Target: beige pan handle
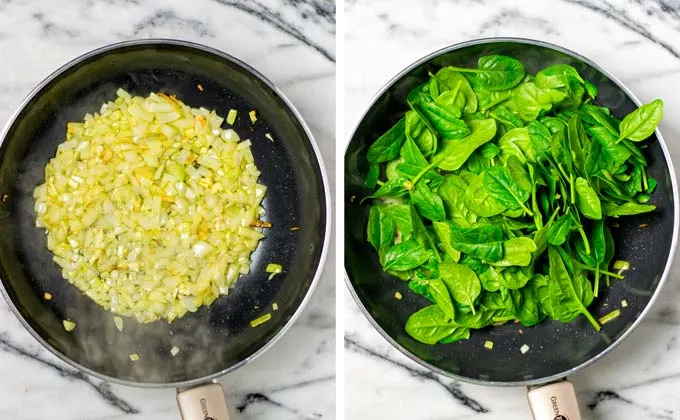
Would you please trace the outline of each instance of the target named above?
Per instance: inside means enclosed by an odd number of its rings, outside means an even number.
[[[527,395],[534,420],[581,420],[581,416],[579,410],[575,392],[572,383],[566,380],[530,389]]]
[[[183,420],[229,420],[227,407],[223,389],[221,385],[217,383],[212,383],[177,392],[177,400]]]

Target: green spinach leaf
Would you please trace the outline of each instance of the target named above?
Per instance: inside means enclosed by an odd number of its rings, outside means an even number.
[[[402,145],[405,140],[405,119],[401,118],[393,127],[375,141],[368,150],[366,157],[369,162],[374,163],[379,163],[388,161],[396,158],[399,154]]]
[[[463,265],[453,262],[442,262],[440,270],[440,274],[443,281],[446,285],[451,295],[457,302],[470,306],[474,313],[474,303],[481,293],[481,285],[478,277],[471,269]]]
[[[638,142],[646,139],[651,136],[659,123],[663,115],[663,101],[658,99],[641,106],[624,117],[619,128],[620,132],[619,137],[619,141],[626,139]]]
[[[423,247],[420,243],[413,239],[409,240],[390,247],[385,254],[383,266],[385,270],[404,271],[416,268],[426,262],[430,256],[430,252]]]

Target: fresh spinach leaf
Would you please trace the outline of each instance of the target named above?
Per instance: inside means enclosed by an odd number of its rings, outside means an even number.
[[[576,230],[578,224],[571,214],[568,212],[558,218],[549,230],[547,242],[551,245],[559,246],[565,243],[572,231]]]
[[[448,227],[449,240],[447,241],[453,249],[463,252],[473,257],[489,262],[500,261],[503,257],[503,232],[501,227],[492,225],[483,225],[478,227],[468,228],[459,227],[447,222],[437,223],[437,228],[444,237],[446,232],[446,227]]]
[[[402,145],[405,140],[405,119],[401,118],[393,127],[375,141],[368,150],[366,156],[368,161],[372,163],[379,163],[388,161],[396,158],[399,154]]]
[[[503,213],[507,208],[498,200],[487,191],[484,184],[484,176],[480,175],[473,179],[467,188],[464,201],[469,210],[481,217],[491,217]]]
[[[533,213],[524,204],[529,198],[530,192],[521,188],[512,178],[506,168],[501,166],[495,166],[487,170],[484,174],[484,186],[487,192],[492,196],[500,203],[510,210],[523,209],[530,215]]]
[[[448,108],[435,103],[432,99],[421,93],[409,99],[409,105],[420,115],[427,120],[429,125],[446,139],[459,139],[467,136],[470,132],[470,130],[465,122],[460,119],[460,111],[456,108]]]
[[[503,257],[501,260],[491,263],[492,265],[501,266],[528,266],[531,262],[533,253],[538,249],[534,241],[528,237],[518,237],[516,238],[512,238],[504,242],[503,247]]]
[[[496,120],[502,124],[508,129],[519,128],[524,126],[524,121],[517,115],[512,112],[506,107],[501,104],[490,111],[489,115]]]
[[[528,129],[523,127],[510,130],[504,134],[498,142],[498,146],[501,152],[500,157],[503,162],[506,162],[510,156],[515,156],[519,158],[522,163],[534,160],[534,155]]]
[[[408,238],[413,231],[413,225],[410,206],[406,204],[392,204],[381,207],[381,212],[395,222],[397,230],[404,238]]]
[[[538,87],[543,88],[560,88],[569,87],[570,80],[575,80],[580,83],[584,83],[584,81],[581,77],[576,69],[572,66],[564,64],[559,64],[550,66],[543,69],[537,73],[535,82]]]
[[[410,240],[397,244],[388,249],[385,254],[383,267],[385,270],[404,271],[418,267],[427,261],[431,254],[417,241],[411,238]]]
[[[552,134],[547,126],[538,121],[533,121],[528,124],[527,129],[530,141],[531,148],[534,153],[536,158],[542,160],[547,160],[551,155],[551,146]]]
[[[528,122],[536,119],[541,115],[551,110],[554,104],[558,103],[565,99],[566,93],[553,89],[541,89],[533,83],[529,82],[520,85],[513,94],[512,101],[505,105],[512,111],[516,111],[519,116],[524,120]]]
[[[453,262],[443,262],[441,265],[440,274],[443,281],[446,285],[451,295],[457,302],[470,306],[475,313],[474,303],[481,293],[481,285],[479,279],[473,270],[463,265]]]
[[[484,120],[474,120],[469,122],[471,133],[466,137],[456,140],[449,140],[445,142],[440,152],[434,157],[433,161],[436,162],[436,166],[444,170],[451,171],[459,169],[477,148],[491,140],[496,135],[496,125],[494,119],[488,119]]]
[[[412,139],[416,143],[418,147],[425,156],[429,156],[433,153],[437,143],[436,136],[432,131],[427,124],[422,121],[419,115],[416,111],[411,110],[406,112],[405,117],[405,128],[406,136]]]
[[[437,72],[434,77],[438,80],[439,84],[444,91],[456,91],[457,93],[455,103],[457,107],[467,113],[473,113],[477,111],[477,98],[467,79],[458,72],[448,67],[444,67]]]
[[[454,319],[455,315],[453,303],[447,287],[445,283],[440,279],[431,279],[428,284],[429,291],[435,302],[446,316],[450,319]]]
[[[501,286],[502,277],[500,272],[494,267],[489,267],[488,269],[482,272],[479,276],[480,282],[483,289],[490,292],[495,292],[499,290]]]
[[[640,204],[632,202],[628,202],[618,205],[614,203],[609,202],[603,204],[603,212],[605,216],[615,217],[636,215],[638,214],[647,213],[655,210],[657,206],[646,204]]]
[[[500,55],[489,55],[478,58],[478,69],[471,69],[450,67],[459,72],[469,73],[472,84],[477,88],[486,89],[492,91],[506,90],[512,88],[521,82],[525,75],[524,65],[518,60],[511,57]]]
[[[433,221],[440,221],[445,219],[446,215],[442,199],[423,182],[418,182],[410,192],[410,196],[411,200],[422,216]]]
[[[408,320],[405,327],[407,333],[415,339],[426,344],[435,344],[453,333],[459,326],[452,321],[441,309],[438,305],[432,305],[426,307],[411,315]]]
[[[462,178],[457,175],[450,174],[446,176],[443,181],[438,190],[438,194],[443,200],[446,212],[447,218],[457,225],[463,227],[470,227],[477,222],[478,216],[467,208],[465,201],[465,196],[468,186]]]
[[[436,235],[440,242],[440,246],[445,253],[450,258],[455,262],[459,261],[461,257],[461,252],[453,247],[452,243],[450,226],[446,223],[440,222],[434,222],[433,227]]]
[[[383,249],[392,245],[394,241],[395,231],[395,225],[393,220],[385,214],[382,207],[377,205],[374,205],[370,208],[367,229],[367,236],[369,241],[377,251],[381,251]]]
[[[663,101],[657,99],[648,104],[642,105],[624,117],[619,128],[620,132],[619,137],[619,141],[626,139],[638,142],[646,139],[651,136],[659,123],[663,115]]]
[[[585,306],[591,302],[586,303],[589,299],[592,301],[592,288],[584,286],[582,276],[578,276],[573,280],[566,268],[565,263],[557,248],[551,246],[548,248],[549,260],[549,270],[548,285],[553,313],[550,317],[565,322],[569,322],[575,318],[575,315],[583,314],[589,321],[597,332],[600,330],[600,325],[589,312]],[[588,289],[590,292],[590,299],[588,294]]]
[[[590,219],[598,220],[602,218],[602,211],[600,199],[597,194],[589,184],[586,179],[579,177],[575,181],[576,199],[576,205],[581,214]]]
[[[380,167],[378,164],[372,163],[369,167],[369,171],[366,178],[365,182],[365,186],[368,188],[375,188],[376,185],[379,178],[380,172]]]

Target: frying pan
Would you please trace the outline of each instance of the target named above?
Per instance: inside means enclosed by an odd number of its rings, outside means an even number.
[[[472,332],[471,339],[451,344],[424,345],[407,335],[403,327],[410,315],[428,304],[427,300],[410,291],[406,283],[382,271],[377,254],[366,240],[365,235],[370,200],[360,201],[371,193],[362,185],[369,167],[364,155],[371,143],[395,123],[407,108],[406,95],[413,88],[427,80],[429,72],[447,65],[475,67],[479,56],[491,54],[504,54],[520,59],[532,75],[547,66],[559,63],[570,64],[600,89],[596,104],[608,106],[619,119],[641,103],[626,87],[591,61],[569,50],[539,41],[509,38],[493,38],[476,40],[451,46],[420,59],[396,76],[377,95],[355,129],[345,154],[345,265],[347,284],[357,304],[373,325],[388,341],[408,357],[435,372],[460,380],[484,385],[531,386],[529,398],[535,420],[580,420],[573,386],[563,378],[597,361],[628,336],[651,306],[669,272],[678,234],[678,198],[677,185],[668,150],[658,130],[643,150],[649,164],[648,173],[660,182],[651,200],[658,207],[655,212],[634,217],[621,217],[617,227],[611,226],[616,244],[616,259],[627,259],[634,269],[627,272],[624,280],[613,282],[611,288],[604,289],[589,309],[597,317],[612,311],[624,299],[629,303],[620,317],[604,325],[600,334],[581,316],[567,325],[549,320],[529,329],[513,323]],[[483,347],[486,340],[495,342],[492,352]],[[523,355],[519,349],[526,344],[532,350]],[[402,301],[393,297],[397,290],[405,297]]]
[[[5,128],[0,147],[0,195],[7,195],[0,204],[0,274],[3,295],[25,328],[55,355],[76,368],[108,381],[143,387],[177,387],[179,405],[185,420],[203,419],[224,420],[228,418],[222,388],[210,381],[247,363],[269,348],[291,325],[304,308],[319,277],[330,235],[328,186],[321,159],[311,133],[294,107],[267,79],[242,62],[222,52],[196,44],[173,40],[137,40],[107,46],[86,54],[61,67],[32,91]],[[250,273],[240,277],[227,296],[222,296],[211,305],[168,324],[165,320],[142,325],[132,319],[125,319],[123,332],[116,330],[112,315],[64,280],[47,247],[44,230],[35,227],[32,190],[44,181],[44,167],[64,139],[66,122],[81,120],[86,113],[98,112],[102,104],[115,98],[116,89],[123,88],[134,95],[147,96],[151,91],[172,94],[192,107],[204,107],[225,115],[230,108],[239,111],[235,128],[242,138],[250,138],[255,161],[262,174],[259,182],[269,187],[262,206],[267,210],[264,219],[273,223],[253,255]],[[285,272],[270,281],[264,267],[269,263],[282,264]],[[249,322],[268,312],[272,320],[252,329]],[[78,324],[74,332],[66,332],[61,323],[67,318]],[[258,121],[252,125],[247,112],[257,109]],[[128,355],[138,353],[141,360],[132,363]],[[174,358],[169,351],[174,345],[181,350]],[[54,295],[50,302],[43,299],[44,291]],[[264,136],[270,132],[273,142]],[[279,310],[271,310],[274,302]]]

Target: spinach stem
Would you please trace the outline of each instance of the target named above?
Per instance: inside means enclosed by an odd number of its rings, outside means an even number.
[[[523,209],[528,215],[533,217],[534,215],[534,214],[527,206],[522,203],[521,202],[521,206]]]
[[[476,69],[467,68],[449,67],[451,69],[459,72],[466,73],[480,73],[481,71],[482,70]]]
[[[590,248],[588,239],[584,231],[582,226],[578,226],[580,227],[578,229],[584,243],[585,250],[587,255],[590,255]]]
[[[438,163],[436,160],[424,168],[410,181],[411,185],[411,188],[415,186],[418,181],[430,170],[435,167]]]
[[[567,176],[563,169],[561,164],[557,164],[557,167],[560,173],[564,179],[565,181],[569,181],[570,177]]]
[[[587,309],[583,306],[583,314],[588,320],[592,325],[596,331],[600,331],[601,327],[597,320],[593,317]]]
[[[442,262],[442,259],[431,236],[427,230],[425,228],[424,233],[427,239],[428,243],[433,251],[438,262]]]
[[[607,276],[608,277],[612,277],[620,280],[624,279],[624,276],[611,272],[604,270],[599,270],[600,273]],[[583,269],[592,272],[596,272],[597,269],[583,264],[580,264],[579,262],[578,266]]]
[[[574,187],[573,174],[570,174],[569,178],[570,188],[570,192],[571,204],[574,205],[575,203],[575,192]]]
[[[598,297],[599,285],[599,280],[600,274],[599,267],[597,267],[595,273],[595,278],[593,288],[593,293],[594,297]]]
[[[649,190],[647,175],[646,168],[643,167],[642,172],[642,176],[643,190],[646,192],[650,191]]]

